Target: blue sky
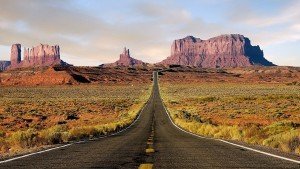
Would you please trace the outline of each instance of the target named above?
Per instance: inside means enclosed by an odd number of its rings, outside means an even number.
[[[75,65],[96,65],[116,61],[124,46],[129,48],[133,57],[152,63],[160,61],[170,55],[170,47],[173,40],[191,35],[204,39],[223,34],[242,34],[250,38],[253,45],[259,45],[263,50],[267,59],[279,65],[300,66],[300,0],[294,0],[191,0],[187,1],[175,0],[154,0],[150,1],[142,0],[45,0],[9,0],[1,0],[0,13],[0,60],[9,60],[10,45],[14,43],[21,43],[23,47],[31,47],[43,43],[53,45],[57,44],[61,46],[62,59]]]

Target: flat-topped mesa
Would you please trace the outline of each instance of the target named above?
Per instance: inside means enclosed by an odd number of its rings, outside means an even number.
[[[211,38],[207,40],[203,40],[196,38],[192,36],[188,36],[182,39],[175,40],[172,45],[171,50],[171,56],[159,63],[159,64],[168,65],[172,64],[193,66],[207,68],[230,67],[243,67],[255,65],[273,66],[274,64],[266,60],[262,51],[259,46],[252,46],[250,40],[242,35],[236,34],[231,34],[229,35],[223,35]]]
[[[16,50],[16,45],[13,45],[12,48],[11,58],[11,62],[16,64],[11,64],[10,69],[18,68],[31,67],[41,67],[45,66],[64,65],[62,66],[68,65],[60,59],[60,47],[57,45],[53,46],[42,44],[39,45],[30,49],[31,48],[24,48],[24,58],[21,62],[21,46],[19,43],[17,46],[18,50]],[[16,51],[18,51],[17,55]],[[18,58],[17,56],[18,53]]]
[[[148,65],[142,61],[135,59],[130,56],[130,52],[128,48],[127,50],[126,47],[125,47],[122,54],[120,54],[119,60],[115,61],[117,62],[107,64],[103,64],[102,66],[107,67],[126,66],[127,67],[144,66]]]
[[[40,44],[41,45],[31,48],[33,49],[25,48],[24,49],[24,61],[30,64],[31,65],[51,65],[56,63],[60,63],[57,61],[60,61],[60,49],[58,45],[52,46]]]
[[[203,41],[199,38],[196,38],[192,36],[188,36],[182,39],[179,39],[174,41],[171,47],[171,55],[173,55],[177,53],[179,53],[183,51],[191,52],[193,51],[189,51],[193,48],[194,48],[195,43]]]

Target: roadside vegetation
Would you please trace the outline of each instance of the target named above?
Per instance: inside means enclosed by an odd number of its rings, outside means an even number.
[[[175,84],[165,83],[160,84],[162,97],[167,108],[171,116],[175,123],[186,130],[200,135],[217,138],[242,141],[247,143],[267,146],[279,149],[286,152],[292,152],[300,155],[300,86],[295,85],[277,84],[253,84],[231,83],[193,83],[185,84],[184,82]]]
[[[147,100],[150,95],[151,89],[149,84],[137,85],[89,85],[67,86],[31,87],[0,87],[0,158],[10,155],[18,154],[42,148],[46,146],[84,139],[93,138],[115,132],[131,124]]]

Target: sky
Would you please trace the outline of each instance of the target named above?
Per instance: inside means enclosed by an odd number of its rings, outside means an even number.
[[[300,0],[179,0],[63,0],[0,0],[0,60],[9,60],[10,52],[10,46],[15,43],[20,43],[24,47],[31,47],[39,44],[60,45],[62,59],[77,66],[95,66],[100,64],[113,62],[117,60],[124,47],[129,47],[132,57],[151,63],[159,62],[170,55],[170,50],[173,40],[183,38],[190,35],[203,39],[207,39],[223,34],[241,34],[249,38],[253,45],[259,45],[264,52],[266,58],[277,65],[286,66],[300,66]]]

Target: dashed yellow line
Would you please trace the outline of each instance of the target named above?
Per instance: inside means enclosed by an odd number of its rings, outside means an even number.
[[[153,168],[153,164],[147,163],[145,164],[140,164],[139,168],[137,169],[152,169]]]
[[[152,148],[147,148],[146,151],[146,153],[154,153],[156,151]]]
[[[146,147],[145,152],[149,155],[150,153],[154,153],[155,151],[153,147],[154,141],[154,127],[152,123],[152,128],[149,138],[148,136],[147,145],[147,149]],[[143,163],[145,164],[140,164],[139,169],[151,169],[153,168],[153,164],[151,163]]]

